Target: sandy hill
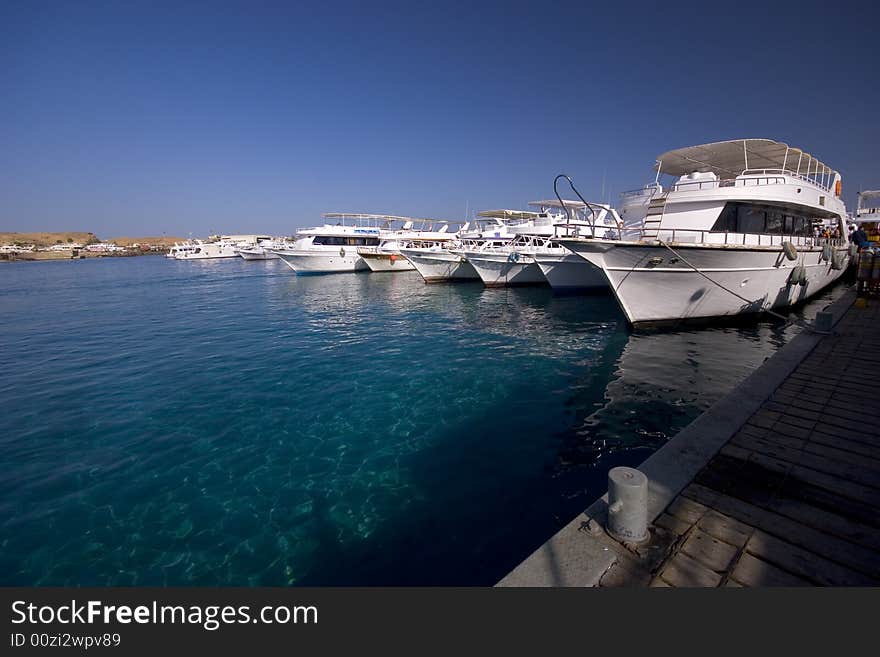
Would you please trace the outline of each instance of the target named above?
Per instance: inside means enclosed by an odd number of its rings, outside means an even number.
[[[118,237],[107,240],[113,242],[121,246],[128,246],[133,244],[166,246],[170,246],[177,242],[182,242],[186,239],[178,237],[160,236],[162,237]]]
[[[87,244],[91,242],[99,242],[99,238],[90,232],[0,232],[0,244],[19,244],[26,245],[33,244],[37,246],[50,246],[57,243],[72,243]]]
[[[86,244],[100,242],[101,238],[90,232],[74,232],[0,232],[0,245],[9,244],[29,245],[33,244],[39,247],[49,246],[59,243],[73,243]],[[128,246],[135,243],[149,245],[170,246],[177,242],[183,242],[184,238],[169,236],[159,237],[120,237],[108,240],[122,246]]]

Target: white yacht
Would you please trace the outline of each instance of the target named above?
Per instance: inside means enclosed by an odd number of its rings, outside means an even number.
[[[547,210],[555,208],[563,210],[567,217],[565,224],[555,224],[553,238],[533,238],[532,243],[525,250],[532,255],[545,278],[554,290],[561,292],[606,290],[609,284],[601,271],[560,244],[557,238],[586,236],[616,239],[627,225],[610,204],[563,199],[558,196],[558,200],[537,201],[529,204]],[[553,184],[563,177],[567,179],[576,193],[580,196],[569,178],[562,173]],[[631,218],[630,222],[636,221],[641,224],[640,220]]]
[[[856,210],[854,218],[854,223],[866,233],[869,243],[873,249],[880,248],[880,190],[867,190],[859,192],[858,197]]]
[[[443,244],[424,244],[420,246],[403,246],[400,251],[416,269],[426,283],[480,280],[480,276],[472,265],[459,250],[463,248],[475,248],[480,245],[489,244],[500,246],[510,241],[516,234],[510,230],[511,223],[521,223],[527,219],[524,215],[532,216],[536,213],[508,210],[497,210],[480,213],[480,217],[464,224],[458,232],[455,239]]]
[[[642,229],[622,231],[619,239],[580,236],[560,239],[562,244],[602,270],[630,324],[637,325],[755,313],[788,306],[814,295],[842,275],[849,257],[844,227],[846,210],[841,197],[841,175],[802,150],[769,139],[740,139],[673,150],[657,158],[657,175],[653,184],[624,196],[624,211],[644,216]],[[835,221],[840,239],[824,240],[813,235],[813,225],[827,219]],[[659,181],[662,172],[676,177],[675,182],[663,189]]]
[[[543,284],[549,283],[557,291],[603,289],[607,287],[607,282],[600,271],[558,243],[557,238],[564,236],[595,235],[610,237],[617,235],[623,224],[616,211],[605,204],[560,199],[552,201],[548,200],[531,202],[530,206],[540,208],[527,221],[510,229],[517,236],[508,243],[497,245],[481,245],[463,254],[475,267],[484,283],[490,287]]]
[[[282,249],[291,248],[294,244],[283,239],[274,238],[268,239],[259,238],[254,246],[240,247],[237,254],[247,261],[268,260],[279,259],[279,255],[275,251]]]
[[[217,241],[206,241],[198,240],[173,246],[169,254],[173,253],[172,257],[179,260],[214,259],[223,258],[234,258],[238,256],[239,245],[237,243],[222,239]]]
[[[184,252],[190,250],[194,248],[194,242],[187,242],[179,243],[175,242],[169,249],[165,256],[166,258],[170,258],[175,259]]]
[[[318,274],[369,270],[368,265],[358,253],[358,248],[379,246],[381,238],[391,233],[392,222],[395,218],[384,215],[333,213],[327,213],[322,216],[327,223],[322,226],[303,229],[297,232],[295,241],[291,247],[274,250],[279,257],[298,274]]]
[[[456,238],[456,233],[449,232],[450,222],[442,220],[416,219],[404,217],[390,217],[403,223],[401,230],[395,231],[382,238],[378,246],[367,246],[358,248],[357,252],[373,272],[411,271],[417,269],[401,252],[401,248],[417,249],[443,246]]]

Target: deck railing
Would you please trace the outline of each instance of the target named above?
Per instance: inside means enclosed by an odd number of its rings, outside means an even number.
[[[741,187],[780,184],[794,184],[793,179],[810,184],[823,191],[831,194],[831,188],[809,176],[784,169],[750,169],[744,171],[737,177],[733,179],[700,179],[679,181],[670,185],[666,191],[688,191],[734,187]],[[663,191],[652,184],[639,189],[622,192],[619,196],[624,199],[641,196],[649,198]]]
[[[843,238],[826,238],[802,235],[780,234],[735,233],[724,231],[718,231],[678,228],[643,228],[633,231],[627,239],[634,241],[648,241],[661,240],[666,242],[686,244],[691,243],[716,244],[734,246],[780,246],[785,242],[790,242],[796,246],[821,246],[827,243],[833,246],[841,246],[847,244]]]

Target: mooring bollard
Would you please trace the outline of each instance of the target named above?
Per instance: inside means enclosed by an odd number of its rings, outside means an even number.
[[[648,479],[643,473],[636,469],[625,467],[615,467],[608,472],[608,530],[613,537],[624,542],[641,542],[647,538],[647,507]]]
[[[830,333],[832,329],[833,319],[832,313],[823,311],[817,313],[815,318],[814,327],[815,331],[821,333]]]

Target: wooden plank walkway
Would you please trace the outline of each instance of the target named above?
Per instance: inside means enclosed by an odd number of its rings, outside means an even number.
[[[875,419],[880,400],[880,300],[872,298],[864,308],[857,302],[799,366],[654,522],[656,526],[673,535],[670,552],[645,578],[608,577],[601,585],[702,586],[743,586],[880,585],[880,421]]]

